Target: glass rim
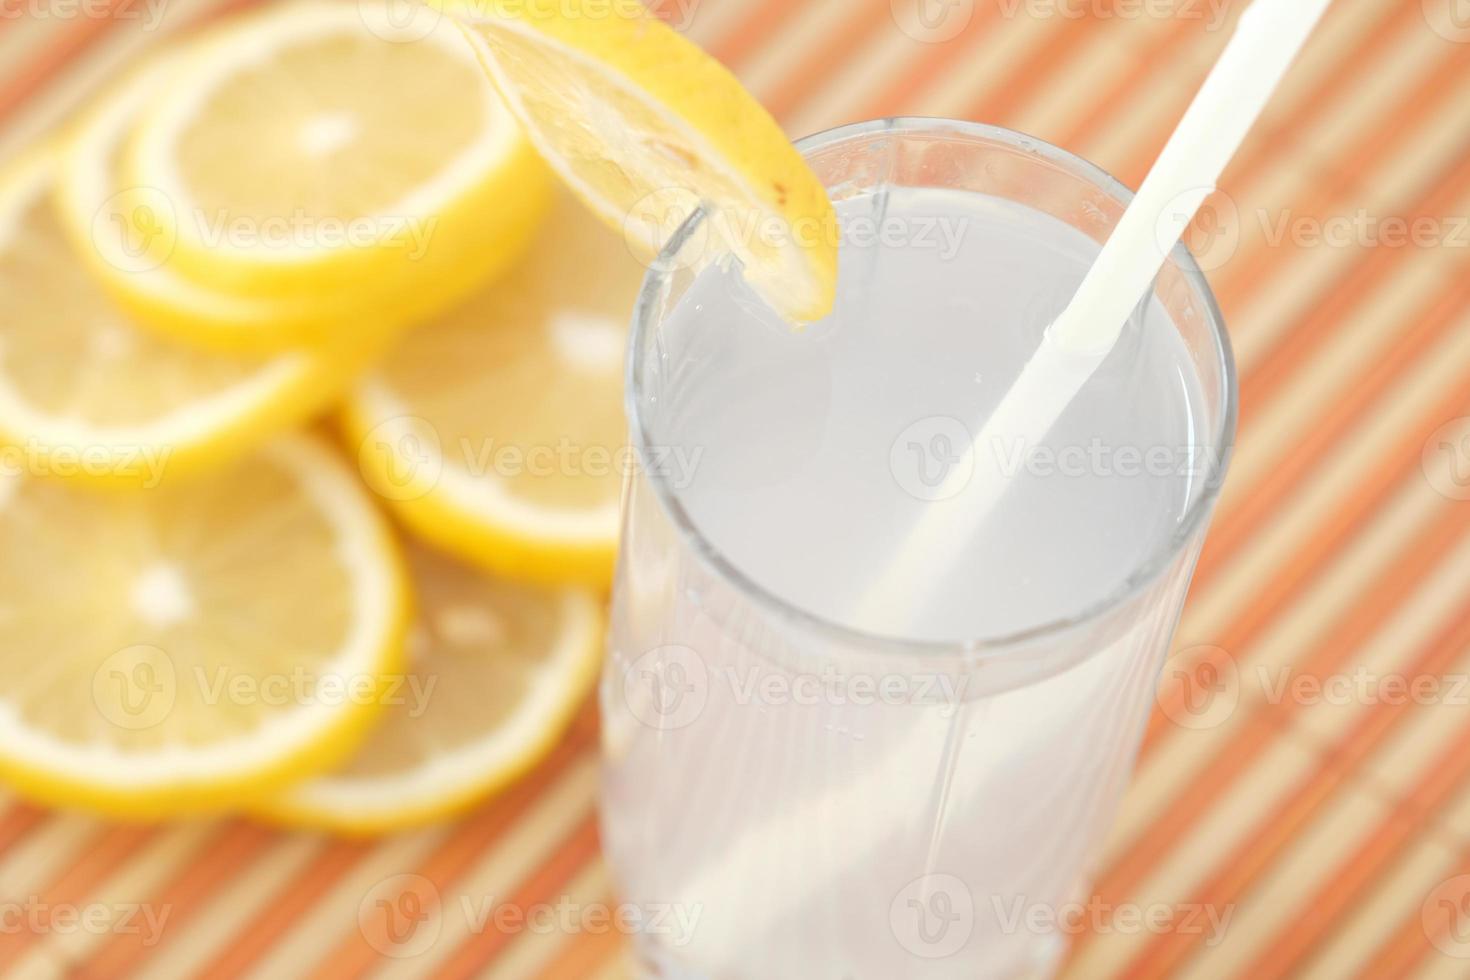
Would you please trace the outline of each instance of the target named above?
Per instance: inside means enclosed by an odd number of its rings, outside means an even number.
[[[774,593],[740,568],[703,533],[684,506],[668,474],[647,471],[644,475],[683,542],[720,578],[783,622],[848,646],[885,654],[897,653],[931,657],[1000,655],[1023,645],[1045,640],[1102,619],[1154,583],[1206,522],[1220,492],[1233,450],[1238,418],[1238,378],[1233,350],[1217,300],[1196,260],[1181,240],[1170,253],[1170,260],[1200,296],[1221,379],[1223,403],[1208,466],[1200,492],[1172,533],[1144,558],[1114,590],[1070,614],[1010,633],[951,640],[928,640],[864,630],[813,612]],[[875,135],[952,135],[986,140],[1031,153],[1086,180],[1127,207],[1135,193],[1097,165],[1033,136],[989,124],[936,117],[904,116],[852,123],[817,132],[793,142],[804,155],[861,137]],[[625,411],[636,451],[644,454],[651,444],[647,420],[640,407],[648,334],[658,328],[661,303],[680,265],[677,255],[708,215],[702,205],[683,222],[650,265],[636,298],[625,366]]]

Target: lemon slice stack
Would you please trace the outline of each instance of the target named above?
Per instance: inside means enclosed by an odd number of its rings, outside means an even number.
[[[537,763],[566,728],[595,678],[617,531],[619,490],[631,467],[620,406],[625,325],[648,258],[668,229],[650,223],[656,203],[703,204],[757,286],[791,318],[820,317],[832,300],[836,263],[833,211],[819,185],[772,121],[717,64],[640,11],[592,0],[484,4],[445,14],[425,7],[405,22],[374,1],[296,0],[231,20],[154,56],[114,82],[60,134],[0,169],[0,554],[0,779],[29,798],[136,820],[242,809],[279,822],[357,834],[417,825],[471,805]],[[320,420],[337,408],[345,439],[326,438]],[[748,241],[731,228],[784,228]]]
[[[259,808],[274,819],[354,833],[379,832],[418,823],[453,811],[501,786],[524,771],[549,749],[591,687],[599,664],[602,621],[600,603],[588,592],[574,588],[544,589],[489,578],[423,548],[413,548],[408,559],[421,602],[407,643],[409,666],[383,720],[356,756],[333,772],[299,784]]]
[[[411,34],[373,4],[286,3],[217,30],[136,73],[88,115],[72,139],[62,198],[73,236],[107,284],[145,320],[190,341],[230,350],[262,350],[364,332],[377,324],[414,322],[447,307],[511,264],[525,246],[549,200],[548,174],[478,69],[470,45],[448,24]]]
[[[206,478],[127,495],[97,493],[61,482],[8,475],[0,479],[0,544],[8,558],[0,567],[0,660],[10,678],[0,702],[0,770],[22,791],[45,801],[85,805],[118,815],[154,817],[225,805],[341,760],[372,722],[380,687],[400,666],[407,595],[387,525],[332,450],[309,437],[287,437],[259,454]]]
[[[87,477],[96,481],[155,486],[164,476],[221,464],[258,446],[270,436],[328,406],[381,341],[379,330],[369,339],[260,355],[227,355],[206,351],[140,331],[74,257],[51,199],[55,161],[49,153],[38,152],[0,175],[0,422],[0,436],[31,474]]]
[[[550,583],[569,581],[606,586],[617,541],[620,489],[630,464],[620,403],[626,318],[634,303],[642,269],[619,239],[565,194],[531,248],[521,273],[489,288],[452,313],[417,330],[353,387],[346,402],[345,425],[367,480],[426,539],[470,561],[508,575]]]

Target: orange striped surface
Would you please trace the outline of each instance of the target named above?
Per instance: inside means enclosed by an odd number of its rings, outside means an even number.
[[[1231,327],[1243,373],[1240,450],[1190,600],[1134,781],[1094,886],[1095,927],[1075,937],[1066,977],[1470,977],[1470,750],[1470,479],[1470,8],[1461,0],[1339,0],[1214,199],[1215,235],[1197,238]],[[0,800],[0,903],[107,909],[109,929],[33,929],[0,921],[0,967],[16,977],[623,977],[616,931],[495,929],[467,913],[478,896],[515,904],[612,902],[595,834],[595,719],[589,710],[556,754],[530,778],[457,823],[369,843],[282,832],[235,819],[166,830],[122,827]],[[918,0],[667,0],[657,8],[693,13],[686,29],[739,74],[795,135],[880,114],[967,116],[1027,131],[1089,157],[1132,184],[1140,179],[1220,47],[1245,0],[927,0],[933,32],[900,30]],[[0,154],[15,152],[59,123],[76,104],[157,38],[242,5],[242,0],[101,0],[94,6],[0,0]],[[1153,907],[1229,914],[1222,940],[1192,928],[1130,929],[1109,913]],[[402,944],[379,907],[415,915],[415,940]],[[168,914],[159,930],[117,922],[133,906]],[[1386,236],[1415,221],[1422,240],[1404,244]]]

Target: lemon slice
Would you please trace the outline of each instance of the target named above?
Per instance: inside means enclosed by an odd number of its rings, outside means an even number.
[[[341,762],[382,707],[388,674],[400,670],[407,594],[389,529],[349,471],[321,440],[289,436],[223,473],[146,492],[115,494],[5,472],[0,483],[0,657],[7,679],[0,691],[0,773],[22,793],[44,802],[89,807],[112,815],[149,818],[225,805]]]
[[[60,217],[75,249],[123,307],[143,325],[157,328],[188,343],[229,352],[267,352],[322,342],[343,334],[363,335],[409,317],[411,310],[390,310],[394,296],[369,306],[360,293],[271,299],[216,290],[179,274],[173,263],[173,241],[158,218],[172,206],[155,189],[124,185],[120,169],[123,147],[140,112],[175,78],[185,55],[175,51],[158,58],[119,83],[86,112],[61,142],[56,194]],[[422,302],[434,303],[436,297],[414,294]]]
[[[346,401],[345,425],[365,479],[422,537],[459,556],[507,576],[553,583],[576,581],[599,586],[609,582],[617,541],[621,484],[631,465],[621,404],[625,322],[643,270],[628,250],[568,195],[563,195],[521,267],[455,311],[406,335],[392,353],[352,389]]]
[[[402,684],[385,698],[389,706],[383,720],[346,765],[290,788],[263,806],[263,814],[290,824],[359,833],[397,829],[452,814],[508,783],[539,761],[559,739],[593,684],[599,664],[602,617],[599,603],[587,592],[574,589],[544,590],[496,579],[419,548],[408,553],[418,607],[408,640],[409,669]]]
[[[139,331],[73,254],[51,204],[53,154],[40,151],[0,174],[0,441],[7,444],[0,456],[31,474],[152,485],[169,476],[225,463],[326,407],[387,340],[380,330],[370,342],[262,357],[225,356],[201,351]]]
[[[602,0],[432,0],[463,23],[490,74],[546,158],[591,207],[647,251],[655,251],[698,201],[704,203],[720,252],[733,252],[743,263],[745,276],[777,310],[796,321],[816,320],[830,312],[835,294],[838,242],[836,216],[824,188],[772,118],[723,66],[647,12],[640,3]]]
[[[127,185],[145,189],[156,201],[153,238],[166,244],[172,266],[197,281],[228,293],[281,298],[372,294],[396,302],[443,307],[443,295],[467,291],[510,264],[528,240],[549,200],[550,175],[478,67],[472,48],[450,24],[440,22],[426,32],[372,0],[354,4],[312,0],[278,6],[232,23],[190,46],[185,60],[140,118],[123,167]]]

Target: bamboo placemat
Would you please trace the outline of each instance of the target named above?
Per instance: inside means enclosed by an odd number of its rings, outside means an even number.
[[[1338,0],[1259,132],[1230,170],[1196,237],[1232,332],[1243,376],[1240,447],[1192,593],[1139,765],[1067,966],[1067,978],[1470,977],[1470,517],[1470,8],[1461,0]],[[481,929],[464,910],[487,896],[516,905],[612,903],[611,887],[598,855],[595,820],[595,720],[589,711],[556,754],[531,777],[458,823],[368,843],[277,831],[235,818],[163,830],[120,826],[0,798],[0,909],[104,909],[105,929],[28,929],[17,915],[0,919],[0,962],[9,977],[616,977],[624,974],[617,931]],[[1018,128],[1077,152],[1136,185],[1225,39],[1241,0],[658,0],[654,5],[738,72],[794,135],[885,114],[954,115]],[[0,0],[0,155],[36,139],[159,37],[243,5],[236,0]],[[372,917],[374,902],[429,883],[442,900],[409,949]],[[1135,925],[1151,909],[1164,929]]]

